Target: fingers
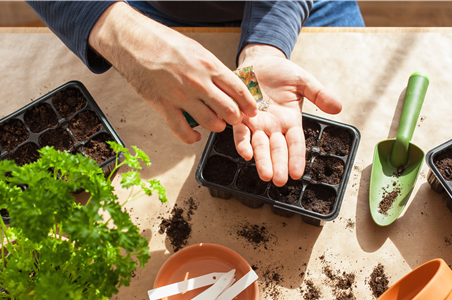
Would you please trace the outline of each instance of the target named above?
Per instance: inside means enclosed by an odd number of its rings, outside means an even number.
[[[270,137],[270,153],[272,162],[273,172],[273,183],[279,187],[284,186],[288,179],[288,150],[287,146],[286,139],[282,133],[273,133]]]
[[[325,112],[331,114],[335,114],[339,113],[342,109],[342,105],[340,101],[336,97],[336,96],[325,87],[310,74],[302,69],[301,77],[297,85],[297,89],[301,95],[305,97],[313,103],[320,109]]]
[[[166,115],[164,115],[165,120],[168,126],[172,132],[178,139],[187,144],[191,144],[200,140],[201,138],[201,134],[190,127],[183,114],[181,110],[177,109],[168,110]]]
[[[234,99],[237,104],[242,112],[246,115],[250,117],[256,116],[258,112],[256,102],[255,100],[243,82],[232,72],[228,71],[228,72],[223,73],[218,77],[213,79],[213,82],[223,91],[233,99]]]
[[[267,182],[273,178],[273,170],[271,157],[270,152],[270,148],[269,139],[265,132],[259,130],[254,132],[252,139],[252,147],[254,151],[254,157],[256,164],[256,166],[260,179]]]
[[[304,134],[301,126],[296,126],[288,130],[285,136],[287,141],[289,157],[288,166],[289,174],[292,179],[296,180],[302,177],[304,172],[306,161],[306,156],[305,158],[306,151],[306,147],[305,143]]]
[[[245,124],[241,123],[238,125],[233,127],[234,137],[234,141],[236,148],[236,149],[240,156],[241,156],[246,160],[248,161],[252,159],[253,155],[253,150],[251,145],[250,140],[251,133],[249,129]]]

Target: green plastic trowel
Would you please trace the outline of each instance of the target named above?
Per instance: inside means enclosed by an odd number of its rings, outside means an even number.
[[[428,76],[421,72],[416,72],[411,75],[409,79],[398,129],[396,139],[389,139],[380,142],[376,145],[374,155],[370,180],[369,203],[371,215],[375,223],[381,226],[386,226],[391,224],[397,219],[404,209],[411,195],[424,160],[425,155],[422,149],[410,142],[415,128],[426,93],[429,82]]]

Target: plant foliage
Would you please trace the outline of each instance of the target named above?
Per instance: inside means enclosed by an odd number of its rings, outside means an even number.
[[[131,154],[129,150],[113,142],[108,142],[116,152],[116,161],[115,166],[109,177],[105,178],[104,173],[94,160],[79,153],[75,155],[65,152],[59,152],[48,146],[39,150],[41,157],[37,162],[19,167],[12,161],[4,160],[0,162],[0,209],[7,209],[12,220],[9,228],[1,220],[2,234],[0,273],[0,287],[5,291],[0,294],[0,298],[25,300],[32,299],[107,299],[117,292],[119,287],[129,285],[132,274],[139,264],[142,268],[150,258],[147,239],[140,236],[138,227],[133,224],[127,211],[122,209],[124,204],[145,194],[150,196],[154,191],[158,192],[160,201],[166,202],[165,190],[157,179],[144,182],[140,179],[141,161],[150,166],[149,159],[143,151],[133,146],[136,155]],[[128,198],[120,204],[111,183],[111,177],[121,165],[128,165],[132,171],[122,174],[121,186],[131,191]],[[91,196],[85,206],[75,202],[73,193],[84,189]],[[123,162],[119,161],[118,153],[123,153]]]

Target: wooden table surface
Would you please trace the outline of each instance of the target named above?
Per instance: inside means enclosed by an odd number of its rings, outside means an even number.
[[[361,141],[338,218],[322,227],[315,227],[304,223],[299,216],[288,218],[277,216],[266,206],[254,210],[243,205],[234,197],[224,200],[211,197],[205,187],[200,187],[194,176],[201,155],[210,132],[200,128],[203,140],[192,145],[184,145],[173,136],[162,118],[137,96],[114,69],[100,75],[94,75],[46,28],[0,28],[0,102],[2,106],[0,117],[4,117],[44,94],[71,80],[79,80],[85,85],[127,146],[136,145],[150,156],[152,167],[143,172],[143,179],[158,178],[167,189],[169,202],[161,205],[155,196],[146,197],[125,205],[145,237],[150,239],[151,259],[146,268],[138,270],[129,287],[123,287],[113,299],[145,299],[161,266],[174,252],[168,237],[158,232],[162,218],[168,218],[174,205],[188,211],[190,200],[197,204],[189,223],[192,230],[188,245],[199,243],[218,243],[237,251],[256,269],[262,299],[301,299],[310,280],[322,293],[321,299],[338,299],[334,286],[325,271],[327,266],[334,274],[350,273],[356,275],[351,291],[357,299],[374,299],[368,283],[371,273],[378,263],[382,263],[391,285],[415,267],[434,258],[441,258],[452,265],[452,213],[446,207],[447,194],[439,194],[432,190],[426,179],[429,167],[424,163],[410,202],[403,215],[389,227],[379,227],[371,220],[368,202],[369,182],[374,146],[381,140],[395,137],[403,103],[403,94],[409,77],[413,72],[422,71],[430,77],[430,85],[412,141],[426,152],[451,138],[452,86],[452,28],[304,28],[292,54],[291,60],[305,69],[336,94],[345,106],[341,114],[330,116],[319,111],[306,100],[303,111],[355,126],[361,132]],[[203,29],[181,28],[180,31],[198,41],[220,58],[231,69],[235,68],[235,56],[240,34],[238,29]],[[246,224],[266,227],[269,240],[266,246],[251,244],[236,233]],[[119,190],[118,175],[114,181],[120,199],[127,194]]]

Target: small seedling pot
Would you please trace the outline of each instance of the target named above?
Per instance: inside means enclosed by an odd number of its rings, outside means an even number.
[[[81,153],[94,159],[98,162],[99,167],[103,169],[105,176],[109,176],[115,166],[116,155],[105,142],[112,141],[124,146],[123,142],[83,84],[77,81],[71,81],[59,87],[0,120],[0,160],[14,159],[17,165],[32,163],[39,159],[39,154],[37,150],[46,146],[54,146],[55,149],[72,153]],[[92,149],[107,148],[104,152],[98,153]],[[123,159],[123,155],[119,152],[119,160]],[[4,216],[3,222],[10,222]]]
[[[450,140],[428,151],[425,157],[426,162],[430,169],[427,176],[427,179],[432,189],[439,193],[446,191],[449,197],[447,201],[447,206],[451,212],[452,210],[452,140]]]
[[[398,282],[393,285],[382,295],[377,299],[380,300],[406,299],[421,300],[452,300],[452,271],[446,263],[441,259],[434,259],[420,266],[403,277]]]
[[[323,118],[303,113],[303,125],[307,151],[305,172],[302,178],[298,180],[289,179],[288,183],[282,187],[276,187],[270,182],[265,182],[259,179],[254,160],[246,161],[237,153],[233,140],[232,127],[228,125],[223,132],[210,134],[196,172],[196,180],[203,186],[208,188],[211,196],[228,200],[232,196],[236,196],[241,203],[249,207],[257,209],[265,204],[270,205],[273,213],[286,217],[301,215],[304,222],[316,226],[323,226],[325,222],[334,220],[339,213],[360,140],[360,134],[356,127]]]

